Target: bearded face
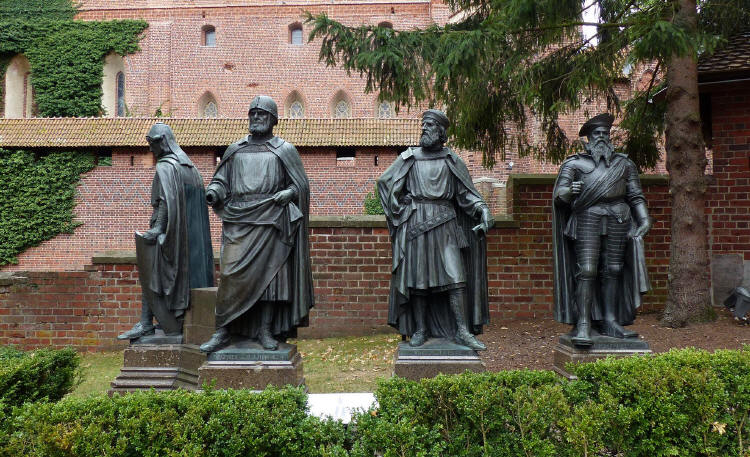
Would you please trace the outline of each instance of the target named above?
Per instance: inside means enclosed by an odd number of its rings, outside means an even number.
[[[419,142],[420,146],[429,150],[439,149],[444,143],[442,127],[433,120],[429,118],[424,118],[422,125],[422,134]]]
[[[597,162],[603,157],[608,162],[614,148],[610,140],[609,129],[605,127],[597,127],[591,131],[588,137],[589,141],[586,146],[586,149]]]
[[[249,131],[254,136],[259,135],[261,136],[269,133],[273,127],[271,114],[264,110],[253,108],[249,113]]]

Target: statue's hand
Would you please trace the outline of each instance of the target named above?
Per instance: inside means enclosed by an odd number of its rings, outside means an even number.
[[[209,188],[206,192],[206,202],[208,205],[213,207],[219,203],[219,197],[215,190]]]
[[[481,216],[481,222],[472,229],[477,234],[481,231],[486,235],[490,228],[494,227],[494,219],[491,214],[490,210],[487,206],[483,206]]]
[[[583,187],[583,181],[574,181],[572,182],[571,183],[570,190],[571,194],[575,196],[579,195],[582,191]]]
[[[644,222],[639,225],[633,234],[633,237],[642,237],[646,235],[650,229],[651,227],[651,222],[649,218],[646,218]]]
[[[294,194],[293,190],[287,189],[277,192],[273,197],[274,201],[279,205],[283,206],[288,204],[291,200]]]
[[[158,237],[162,232],[152,229],[147,231],[142,234],[142,237],[146,243],[151,244],[155,244]]]

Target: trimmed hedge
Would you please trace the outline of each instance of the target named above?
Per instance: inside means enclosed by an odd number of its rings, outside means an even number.
[[[160,456],[221,456],[338,457],[345,456],[345,428],[338,422],[324,421],[306,414],[306,395],[299,390],[270,388],[257,395],[246,390],[208,391],[201,393],[178,391],[162,393],[142,392],[109,398],[104,396],[81,399],[67,398],[56,404],[47,403],[29,404],[15,410],[13,416],[0,419],[0,456]]]
[[[80,362],[80,358],[76,351],[70,348],[62,349],[44,349],[28,352],[24,352],[11,347],[0,347],[0,410],[21,405],[26,402],[34,402],[42,400],[57,401],[72,390],[78,378],[78,370]]]
[[[606,360],[569,367],[580,379],[569,382],[550,372],[529,370],[445,376],[414,382],[396,378],[381,381],[376,392],[379,408],[357,413],[347,431],[340,423],[320,420],[305,414],[305,395],[299,390],[269,389],[259,395],[243,391],[140,393],[115,398],[66,399],[58,403],[27,404],[0,418],[0,456],[101,456],[332,456],[336,457],[541,456],[750,456],[750,346],[738,351],[717,351],[679,350],[656,356]]]

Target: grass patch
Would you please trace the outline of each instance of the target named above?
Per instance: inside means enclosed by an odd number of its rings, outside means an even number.
[[[69,396],[81,398],[105,393],[110,387],[110,383],[118,375],[123,363],[123,352],[81,353],[81,369],[82,381],[77,387]]]
[[[377,378],[392,376],[395,350],[401,338],[398,334],[377,334],[372,336],[290,340],[290,344],[297,344],[303,359],[303,366],[306,385],[311,393],[360,392],[372,392],[376,387]]]
[[[373,392],[376,386],[377,379],[381,377],[391,377],[395,351],[401,335],[391,334],[370,335],[372,336],[290,340],[289,344],[296,344],[303,358],[303,366],[306,385],[311,393],[360,392]],[[81,353],[81,368],[83,380],[69,396],[84,397],[106,393],[112,380],[118,375],[123,362],[123,352]]]

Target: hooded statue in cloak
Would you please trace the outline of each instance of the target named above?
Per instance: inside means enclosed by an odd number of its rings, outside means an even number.
[[[207,208],[202,178],[194,165],[177,143],[170,126],[157,122],[150,130],[147,136],[149,146],[157,161],[151,191],[151,203],[153,210],[149,230],[143,234],[136,232],[135,239],[140,281],[142,286],[142,309],[141,320],[134,328],[117,337],[121,339],[134,339],[153,334],[155,329],[153,322],[154,316],[166,335],[178,335],[182,333],[183,316],[190,303],[190,288],[213,287],[214,267]]]

